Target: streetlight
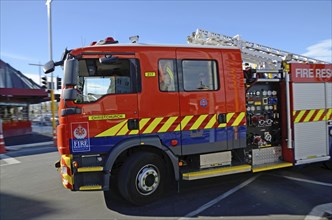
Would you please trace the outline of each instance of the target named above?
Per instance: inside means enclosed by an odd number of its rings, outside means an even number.
[[[50,60],[53,60],[52,51],[52,25],[51,6],[52,0],[47,0],[46,3],[47,8],[48,12],[48,34],[49,40],[48,38],[49,44],[49,54]],[[51,72],[51,84],[53,85],[53,76],[53,72]],[[51,85],[51,89],[53,89],[53,86],[52,86]]]
[[[40,67],[39,68],[39,85],[41,85],[41,67],[44,65],[40,64],[40,62],[37,64],[29,63],[29,65],[36,66]]]
[[[56,129],[55,116],[54,91],[53,84],[54,86],[53,72],[51,72],[51,86],[50,90],[51,100],[52,120],[53,133],[53,137],[54,143],[56,140]],[[51,11],[51,6],[52,0],[47,0],[46,3],[48,14],[48,26],[49,44],[49,52],[50,60],[53,60],[52,53],[52,30]]]

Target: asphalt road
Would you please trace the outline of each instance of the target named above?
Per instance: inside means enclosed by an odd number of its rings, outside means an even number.
[[[0,182],[0,220],[15,219],[188,219],[192,218],[205,219],[313,219],[310,215],[319,219],[332,219],[332,165],[331,160],[327,165],[330,169],[320,163],[265,172],[255,174],[249,173],[232,175],[210,179],[193,181],[189,182],[184,181],[180,183],[180,193],[175,186],[160,200],[152,204],[141,207],[134,207],[123,201],[115,191],[111,196],[112,202],[105,204],[103,192],[70,192],[62,187],[60,177],[54,166],[54,162],[60,157],[53,147],[42,147],[44,148],[23,149],[2,155],[0,162],[1,177]]]

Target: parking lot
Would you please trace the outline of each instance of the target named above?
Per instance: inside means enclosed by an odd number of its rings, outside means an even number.
[[[174,190],[165,198],[154,204],[144,207],[133,208],[127,209],[125,204],[115,198],[113,203],[108,205],[110,208],[121,213],[139,216],[156,216],[185,218],[196,217],[204,219],[208,218],[217,219],[255,219],[305,219],[311,212],[316,213],[313,209],[317,206],[324,204],[323,208],[318,215],[327,219],[332,219],[332,176],[331,163],[327,164],[318,163],[316,164],[290,168],[255,174],[240,174],[190,182],[182,182],[180,188],[180,194]]]
[[[181,181],[179,193],[176,183],[161,199],[154,203],[145,206],[135,207],[122,200],[115,191],[111,196],[112,202],[105,204],[103,192],[71,192],[62,187],[59,174],[54,167],[54,163],[60,156],[54,147],[40,147],[9,152],[1,156],[1,180],[0,219],[192,219],[277,219],[331,219],[332,213],[332,165],[331,161],[325,164],[319,163],[263,172],[254,174],[250,173],[238,174],[196,181]]]

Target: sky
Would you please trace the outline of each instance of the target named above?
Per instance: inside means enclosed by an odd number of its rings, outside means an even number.
[[[241,39],[294,53],[332,62],[332,0],[282,0],[276,1],[262,0],[252,1],[248,0],[218,1],[189,0],[167,1],[129,1],[125,0],[119,1],[105,0],[101,1],[87,0],[52,0],[52,56],[55,61],[59,61],[65,48],[71,49],[88,45],[92,42],[104,39],[110,35],[121,43],[129,43],[129,36],[140,35],[140,43],[177,44],[187,44],[186,40],[188,36],[198,28],[230,36],[240,35]],[[39,67],[29,64],[45,64],[50,58],[50,54],[48,38],[48,21],[46,0],[0,0],[0,58],[4,61],[39,83]],[[54,72],[54,76],[62,77],[62,70],[59,68]]]

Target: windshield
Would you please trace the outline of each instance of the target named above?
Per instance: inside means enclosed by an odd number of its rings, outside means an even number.
[[[84,60],[79,60],[79,78],[78,82],[77,89],[79,93],[79,97],[76,101],[77,103],[88,102],[93,102],[108,94],[125,94],[134,93],[138,92],[139,88],[137,82],[139,78],[139,65],[137,59],[118,59],[114,62],[110,64],[101,64],[98,59],[88,59]]]

